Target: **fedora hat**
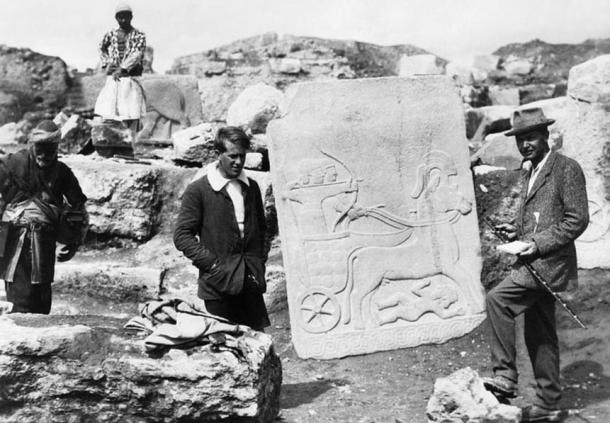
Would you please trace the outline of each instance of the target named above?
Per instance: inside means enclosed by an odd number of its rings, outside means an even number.
[[[504,134],[507,136],[518,135],[543,128],[553,124],[556,120],[546,118],[541,108],[530,108],[528,109],[518,109],[513,112],[512,123],[512,129]]]

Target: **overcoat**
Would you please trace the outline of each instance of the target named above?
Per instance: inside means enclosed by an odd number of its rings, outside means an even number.
[[[538,249],[537,254],[531,259],[530,263],[546,281],[554,291],[564,291],[570,280],[577,281],[577,259],[574,241],[586,228],[589,222],[588,201],[584,174],[577,161],[555,152],[551,152],[546,162],[535,180],[531,190],[527,194],[527,188],[532,171],[527,172],[522,180],[521,203],[516,223],[518,238],[522,240],[534,240]],[[515,262],[510,275],[516,283],[523,286],[535,288],[540,287],[520,259]]]

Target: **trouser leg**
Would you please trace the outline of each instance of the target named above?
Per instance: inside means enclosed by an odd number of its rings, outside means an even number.
[[[547,408],[555,407],[561,396],[559,361],[559,351],[557,334],[556,330],[554,298],[550,294],[544,293],[534,305],[525,312],[525,340],[537,384],[536,388],[537,404]]]
[[[13,282],[5,282],[6,296],[8,301],[14,304],[11,312],[34,313],[49,314],[51,308],[52,298],[51,283],[31,284],[31,267],[28,261],[22,259],[16,269]]]
[[[516,364],[516,349],[515,318],[526,310],[536,301],[540,294],[538,291],[526,288],[515,283],[509,275],[487,294],[486,300],[489,325],[489,338],[491,353],[492,368],[495,376],[503,377],[516,383],[518,379],[518,374]]]

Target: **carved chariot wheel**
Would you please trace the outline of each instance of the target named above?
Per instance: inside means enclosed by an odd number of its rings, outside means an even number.
[[[334,294],[328,290],[321,288],[310,288],[301,294],[298,300],[298,317],[302,328],[308,332],[313,333],[324,333],[334,328],[339,321],[341,313],[340,306]]]

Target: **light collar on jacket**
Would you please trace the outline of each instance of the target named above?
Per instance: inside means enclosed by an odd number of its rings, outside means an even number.
[[[221,174],[218,168],[219,163],[214,161],[208,168],[208,179],[211,186],[214,191],[219,191],[229,183],[233,179],[226,178]],[[244,183],[248,186],[250,185],[247,177],[243,169],[236,179]]]

